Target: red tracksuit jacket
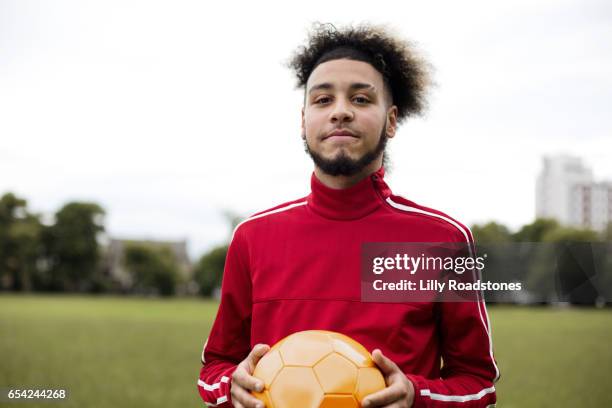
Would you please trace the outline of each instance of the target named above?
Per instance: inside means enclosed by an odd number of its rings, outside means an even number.
[[[304,330],[317,329],[341,332],[355,339],[371,351],[378,347],[403,370],[415,387],[414,407],[485,407],[496,402],[494,383],[500,376],[493,355],[489,321],[484,302],[434,303],[365,303],[360,301],[360,251],[362,242],[473,242],[469,229],[441,212],[418,205],[392,193],[383,178],[385,172],[383,167],[354,186],[340,190],[328,188],[312,174],[310,194],[304,198],[283,204],[250,217],[236,228],[226,259],[219,310],[202,354],[202,366],[198,382],[198,390],[205,403],[210,406],[231,407],[230,388],[231,376],[237,364],[245,358],[256,343],[272,345],[289,334]]]

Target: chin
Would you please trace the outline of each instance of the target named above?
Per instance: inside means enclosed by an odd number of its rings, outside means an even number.
[[[336,157],[343,156],[353,158],[359,157],[361,152],[361,151],[353,146],[349,146],[341,145],[343,146],[338,146],[333,149],[328,150],[326,156],[331,158]]]
[[[346,150],[348,149],[340,148],[329,154],[324,155],[323,157],[327,160],[337,160],[343,158],[347,158],[352,160],[356,160],[359,158],[354,156],[356,155],[350,153],[350,152]]]

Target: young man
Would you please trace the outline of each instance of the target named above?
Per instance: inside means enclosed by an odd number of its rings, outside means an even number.
[[[308,44],[297,52],[290,63],[305,94],[302,116],[302,137],[315,165],[309,195],[256,214],[241,223],[235,230],[226,260],[219,311],[202,353],[202,367],[198,382],[199,393],[208,406],[263,407],[249,392],[262,389],[263,383],[250,375],[256,363],[277,341],[294,332],[311,329],[332,330],[351,336],[373,352],[373,357],[386,379],[387,387],[363,400],[363,407],[492,407],[496,400],[494,384],[499,374],[493,355],[489,324],[484,301],[455,303],[367,303],[360,300],[360,249],[363,242],[462,242],[472,245],[472,235],[466,227],[441,212],[418,205],[392,193],[384,179],[383,158],[387,140],[394,137],[399,121],[422,111],[427,80],[425,65],[414,54],[408,45],[380,28],[365,25],[338,30],[333,27],[321,26],[312,32]]]

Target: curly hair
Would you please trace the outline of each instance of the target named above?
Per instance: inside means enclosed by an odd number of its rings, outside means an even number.
[[[296,88],[305,88],[310,75],[319,64],[336,59],[348,59],[367,62],[382,74],[386,89],[398,110],[397,117],[399,123],[409,116],[422,114],[426,106],[426,94],[430,81],[431,66],[415,53],[413,45],[392,34],[385,27],[367,24],[337,28],[331,24],[314,23],[308,38],[307,45],[301,46],[294,52],[287,65],[294,73],[297,79]]]

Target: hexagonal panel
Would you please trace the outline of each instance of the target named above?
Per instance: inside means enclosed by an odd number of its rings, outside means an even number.
[[[383,389],[386,387],[385,381],[380,371],[374,367],[368,368],[360,368],[358,371],[357,386],[355,391],[355,395],[360,404],[366,396]]]
[[[326,394],[319,408],[359,408],[359,404],[352,395],[342,395]]]
[[[323,398],[323,392],[315,375],[311,367],[284,367],[276,377],[271,386],[270,393],[271,398],[274,408],[293,408],[297,407],[304,408],[317,408]]]
[[[282,357],[283,361],[286,366],[313,366],[324,357],[333,351],[329,336],[321,331],[303,331],[290,336],[285,339],[279,350]]]
[[[332,333],[330,336],[334,350],[342,355],[359,367],[374,367],[375,365],[369,352],[359,343],[347,336],[336,333]]]
[[[273,381],[277,374],[283,367],[283,362],[281,358],[280,354],[278,350],[274,350],[268,352],[261,358],[257,364],[253,373],[253,376],[263,380],[265,384],[265,388],[269,389],[270,385]]]
[[[314,366],[314,371],[325,393],[352,393],[355,389],[357,378],[357,367],[350,361],[341,355],[336,353],[332,353],[324,358]]]

